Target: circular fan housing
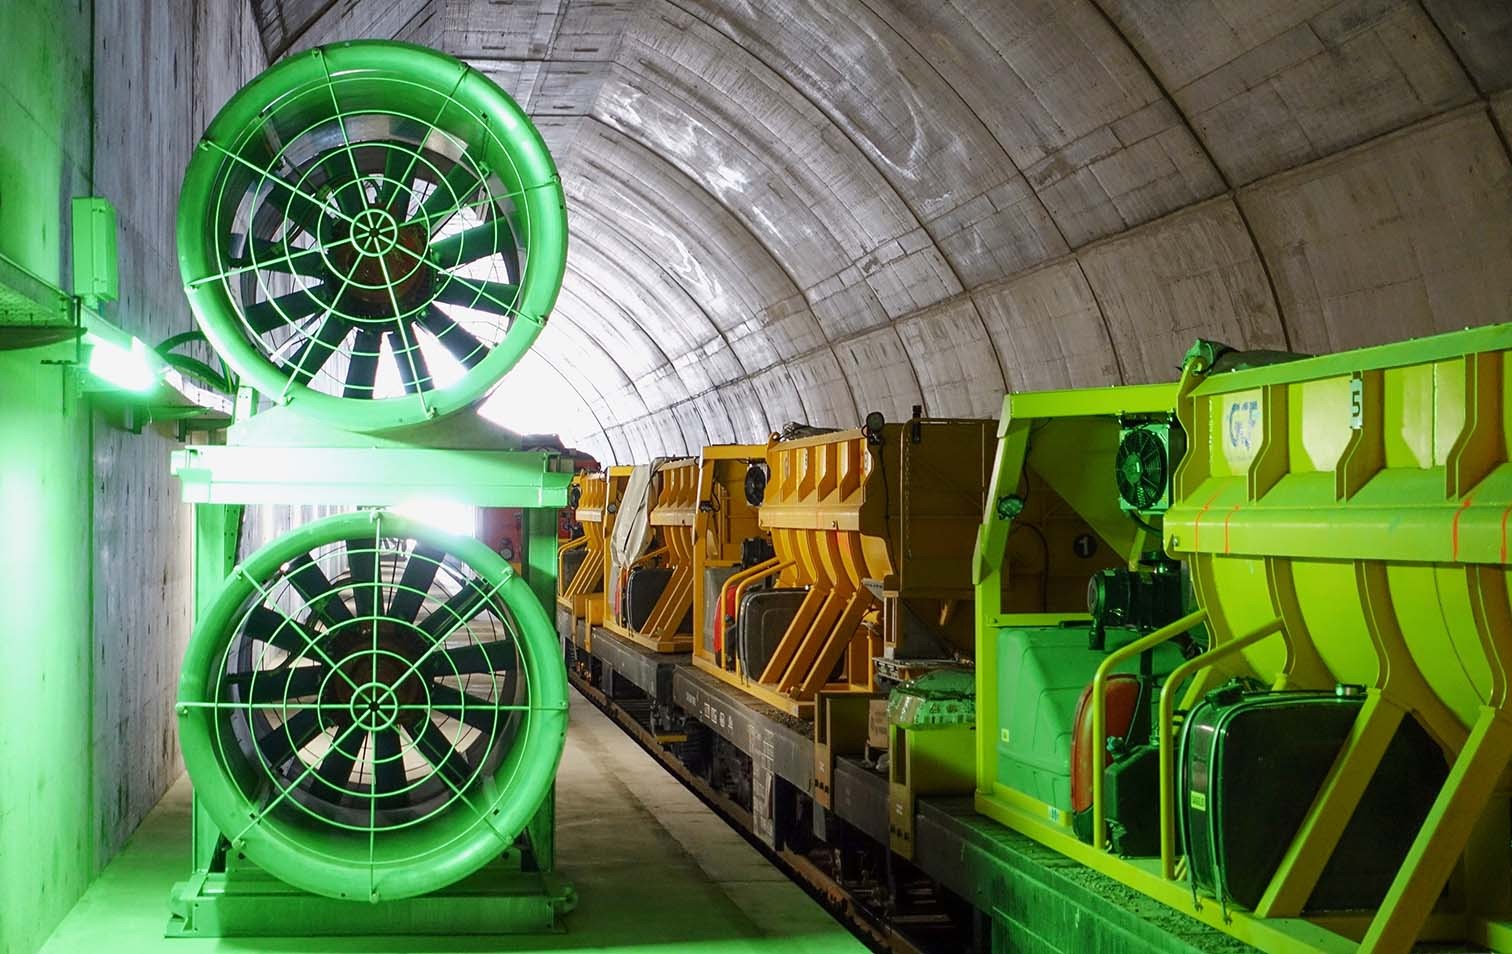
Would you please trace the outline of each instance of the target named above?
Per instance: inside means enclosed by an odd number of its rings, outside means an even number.
[[[509,849],[549,793],[563,746],[567,720],[566,679],[551,623],[523,579],[477,539],[452,536],[384,511],[340,514],[299,528],[259,550],[234,571],[193,632],[180,683],[178,706],[182,751],[200,803],[237,851],[271,874],[299,888],[334,898],[373,900],[401,898],[436,890],[465,877]]]
[[[744,477],[744,496],[748,505],[752,507],[760,507],[764,500],[765,492],[768,481],[768,466],[764,463],[754,463],[749,465]]]
[[[184,178],[177,233],[181,272],[193,311],[209,341],[246,382],[268,397],[348,429],[370,431],[406,426],[461,409],[481,398],[529,350],[555,302],[564,272],[567,234],[564,200],[557,171],[538,132],[513,100],[488,78],[445,54],[399,42],[359,41],[318,48],[280,62],[249,83],[222,108],[196,148]]]
[[[1165,443],[1153,429],[1146,427],[1136,427],[1126,432],[1120,440],[1115,459],[1115,477],[1119,493],[1126,505],[1135,510],[1148,510],[1162,499],[1169,482],[1168,450]]]

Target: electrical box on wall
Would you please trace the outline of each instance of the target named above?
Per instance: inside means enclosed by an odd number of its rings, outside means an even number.
[[[119,293],[119,281],[116,234],[116,211],[107,199],[100,197],[77,197],[72,200],[72,231],[73,287],[75,296],[103,302],[116,300]]]

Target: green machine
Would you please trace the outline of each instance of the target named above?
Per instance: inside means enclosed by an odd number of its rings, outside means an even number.
[[[1512,751],[1512,611],[1507,536],[1512,490],[1508,435],[1512,325],[1503,324],[1317,357],[1237,351],[1198,341],[1173,384],[1007,395],[997,459],[976,548],[976,811],[1155,901],[1270,954],[1411,951],[1417,943],[1512,952],[1508,766]],[[1089,613],[1075,613],[1078,589]]]
[[[998,814],[1044,828],[1068,839],[1089,840],[1094,821],[1092,790],[1105,788],[1106,826],[1116,850],[1138,854],[1154,847],[1158,833],[1153,793],[1155,750],[1149,745],[1155,699],[1166,678],[1195,647],[1190,640],[1143,647],[1143,637],[1179,619],[1189,598],[1181,567],[1162,552],[1161,527],[1184,437],[1175,415],[1177,386],[1171,384],[1008,395],[999,431],[999,452],[978,544],[977,761],[978,792],[990,788]],[[1108,663],[1106,684],[1092,685],[1102,664]],[[1093,695],[1106,699],[1104,708],[1089,705]]]
[[[576,898],[554,871],[554,780],[567,726],[566,678],[556,634],[541,604],[554,592],[556,509],[565,505],[570,472],[469,411],[534,342],[554,303],[565,270],[566,216],[560,181],[544,141],[517,105],[489,79],[449,56],[401,43],[355,42],[312,50],[272,67],[229,100],[193,152],[182,192],[177,235],[185,290],[205,339],[219,355],[236,398],[234,421],[217,439],[175,452],[172,465],[195,512],[196,625],[186,654],[177,704],[182,751],[194,788],[192,876],[172,889],[169,936],[511,933],[554,929]],[[411,516],[424,502],[526,509],[530,515],[523,574],[473,536],[442,531]],[[264,503],[333,510],[239,558],[245,507]]]

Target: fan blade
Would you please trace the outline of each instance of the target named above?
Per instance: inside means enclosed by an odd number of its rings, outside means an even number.
[[[464,756],[454,748],[444,732],[426,716],[405,724],[405,728],[415,743],[416,747],[431,765],[450,782],[453,788],[460,790],[465,787],[472,774]]]
[[[360,327],[354,340],[353,351],[350,358],[343,396],[347,398],[370,398],[374,396],[376,374],[381,351],[382,333],[366,327]]]
[[[397,730],[391,728],[383,731],[371,733],[375,771],[374,776],[374,792],[379,797],[380,807],[391,807],[398,798],[396,794],[406,786],[407,775],[403,762],[401,738]]]
[[[241,255],[233,257],[229,263],[233,268],[249,268],[254,266],[262,271],[282,273],[311,277],[323,277],[326,273],[322,251],[314,248],[305,249],[291,248],[280,242],[270,242],[255,238],[248,242]]]
[[[355,766],[355,755],[352,751],[360,748],[360,736],[349,735],[338,745],[333,744],[322,760],[315,773],[321,783],[330,789],[326,796],[338,800],[348,793],[347,787],[350,783]],[[339,739],[352,725],[351,715],[340,711],[334,720],[336,731],[335,739]]]
[[[505,639],[456,647],[447,647],[439,650],[426,661],[423,667],[427,674],[433,676],[445,676],[457,674],[486,674],[512,668],[515,661],[515,651],[513,641]],[[443,654],[445,659],[436,658]]]
[[[406,219],[413,192],[413,174],[419,163],[414,156],[404,148],[389,146],[385,151],[382,172],[383,181],[379,187],[375,201],[376,206],[385,209],[401,221]]]
[[[346,320],[333,314],[327,314],[315,335],[306,339],[283,367],[297,383],[307,385],[313,377],[337,350],[352,330]]]
[[[280,768],[299,751],[322,732],[323,728],[314,708],[306,708],[297,713],[286,722],[257,737],[256,748],[269,766],[276,770]]]
[[[488,596],[474,581],[468,580],[447,602],[427,616],[420,624],[420,629],[434,641],[441,639],[452,631],[466,624],[488,605]]]
[[[471,167],[464,154],[443,176],[441,180],[421,205],[419,217],[426,219],[433,235],[451,216],[447,212],[467,203],[483,184],[483,180]]]
[[[419,319],[419,323],[434,335],[438,341],[462,364],[469,369],[476,367],[487,355],[490,349],[477,338],[432,304]]]
[[[328,307],[315,292],[322,291],[324,286],[312,286],[243,307],[243,317],[246,323],[256,334],[261,335],[296,322]]]
[[[266,643],[297,656],[308,643],[307,635],[297,623],[283,614],[260,603],[247,614],[243,629],[244,634],[252,639]]]
[[[518,286],[513,284],[467,279],[451,274],[444,276],[444,284],[437,290],[434,300],[508,317],[517,313],[515,306]]]
[[[288,580],[304,599],[312,612],[329,626],[348,621],[353,619],[352,613],[340,596],[334,589],[330,580],[307,553],[287,574]]]
[[[325,176],[323,187],[328,190],[342,214],[350,218],[355,216],[367,207],[366,194],[361,184],[354,185],[360,175],[351,146],[344,144],[327,151],[316,160],[315,165],[323,168]]]
[[[503,726],[510,712],[499,712],[490,701],[444,684],[433,684],[428,687],[431,703],[445,707],[444,714],[463,722],[487,734],[491,734]]]
[[[366,197],[364,191],[359,187],[352,187],[344,182],[335,184],[337,189],[333,194],[338,207],[343,214],[350,218],[357,216],[366,206]],[[350,173],[346,179],[350,182]]]
[[[264,201],[274,207],[290,225],[314,237],[317,235],[319,220],[328,213],[328,209],[321,203],[296,190],[292,184],[278,177],[270,177],[271,181]]]
[[[328,671],[324,665],[302,665],[232,674],[227,677],[229,685],[246,687],[249,691],[247,701],[263,705],[287,702],[318,694]]]
[[[444,557],[444,551],[428,544],[417,543],[406,564],[398,585],[391,599],[387,614],[388,618],[414,622]]]
[[[357,617],[369,617],[374,615],[377,603],[376,596],[378,585],[376,543],[372,540],[349,540],[345,543]]]
[[[507,219],[496,217],[484,223],[436,240],[431,245],[426,255],[437,268],[448,269],[473,262],[485,257],[497,254],[512,255],[516,250],[514,236]]]
[[[390,332],[391,347],[404,390],[411,394],[430,389],[433,384],[426,360],[417,343],[408,332],[402,330],[398,332]]]

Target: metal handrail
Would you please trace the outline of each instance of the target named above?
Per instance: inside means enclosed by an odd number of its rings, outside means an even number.
[[[1190,630],[1207,619],[1207,610],[1200,609],[1109,654],[1098,667],[1092,682],[1092,723],[1095,752],[1095,769],[1092,774],[1093,815],[1092,844],[1094,848],[1100,850],[1106,847],[1105,807],[1103,797],[1103,755],[1106,745],[1106,711],[1104,694],[1107,679],[1114,667],[1125,660],[1150,650]]]

